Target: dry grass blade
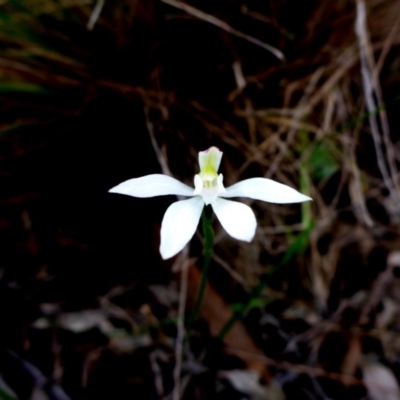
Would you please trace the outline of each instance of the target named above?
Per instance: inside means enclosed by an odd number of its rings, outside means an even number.
[[[351,175],[349,185],[349,193],[352,199],[355,211],[355,215],[368,227],[372,227],[374,224],[366,206],[365,196],[364,195],[362,185],[362,181],[360,169],[358,168],[356,156],[355,151],[355,140],[350,140],[346,147],[347,159],[347,167]]]
[[[186,304],[188,281],[188,270],[189,266],[187,265],[181,268],[180,288],[179,297],[178,322],[177,320],[177,335],[175,347],[175,366],[173,372],[174,385],[173,392],[172,396],[173,400],[179,400],[181,397],[181,376],[182,366],[183,346],[185,335],[185,328],[184,321]],[[188,255],[188,247],[186,246],[183,257],[187,259]]]
[[[92,30],[94,27],[99,17],[104,6],[105,0],[97,0],[96,4],[94,8],[87,24],[87,28],[88,30]]]
[[[274,175],[278,168],[282,160],[286,154],[295,136],[298,131],[297,126],[300,120],[306,116],[308,112],[308,101],[316,86],[322,76],[324,71],[322,67],[314,72],[305,90],[303,95],[298,104],[298,107],[294,111],[293,117],[293,121],[291,125],[285,142],[282,141],[281,150],[275,158],[273,162],[267,172],[265,177],[269,178]]]
[[[192,6],[182,2],[173,0],[160,0],[163,2],[179,9],[183,10],[187,13],[218,27],[224,30],[229,33],[246,40],[254,44],[267,50],[276,56],[278,59],[283,60],[285,59],[284,55],[281,51],[270,45],[263,42],[258,39],[244,33],[232,27],[225,22]]]
[[[183,346],[186,331],[184,321],[186,304],[188,281],[188,268],[189,266],[187,262],[189,254],[189,245],[187,245],[178,258],[173,269],[174,270],[178,269],[175,265],[180,264],[179,268],[181,271],[179,297],[177,328],[177,335],[175,343],[175,366],[173,370],[173,375],[174,385],[172,395],[172,400],[179,400],[181,397],[181,374],[182,368]],[[149,111],[149,107],[145,106],[144,111],[146,119],[146,124],[152,145],[163,173],[169,176],[173,176],[168,164],[166,153],[158,146],[154,131],[154,126],[150,119]],[[183,199],[179,195],[178,198]]]
[[[342,374],[333,372],[329,372],[321,368],[305,365],[299,365],[288,362],[278,362],[266,356],[262,355],[245,352],[243,350],[229,347],[227,351],[233,354],[239,354],[243,356],[245,355],[249,358],[259,359],[262,362],[269,366],[274,366],[281,369],[284,369],[295,372],[299,374],[303,373],[311,376],[320,377],[324,377],[330,379],[334,381],[339,381],[345,384],[350,385],[352,384],[357,385],[363,382],[359,379],[350,375]]]
[[[361,72],[364,88],[364,92],[367,106],[369,113],[369,119],[371,131],[374,142],[378,165],[384,181],[387,188],[396,199],[400,199],[400,194],[398,187],[393,151],[389,136],[388,125],[385,117],[380,121],[383,128],[383,140],[385,144],[390,172],[390,175],[386,165],[384,155],[381,135],[380,134],[376,111],[380,109],[383,105],[376,102],[375,97],[383,97],[378,95],[380,91],[378,82],[374,73],[374,58],[367,28],[367,15],[366,6],[364,0],[357,0],[357,11],[355,25],[355,29],[358,40],[361,66]]]
[[[373,70],[373,83],[375,88],[375,92],[379,106],[379,115],[382,128],[383,138],[385,145],[385,149],[387,153],[387,157],[389,168],[394,185],[397,191],[397,194],[400,195],[400,189],[398,176],[398,172],[396,166],[394,148],[390,138],[390,129],[387,114],[385,108],[383,107],[384,101],[382,90],[379,79],[379,75],[386,57],[399,31],[400,25],[400,16],[399,16],[392,28],[384,44],[379,58]]]

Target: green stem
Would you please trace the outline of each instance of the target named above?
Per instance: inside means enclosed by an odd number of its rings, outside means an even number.
[[[202,223],[204,242],[204,259],[203,270],[199,290],[194,308],[189,320],[188,324],[189,326],[194,322],[198,315],[202,302],[204,295],[208,277],[208,273],[213,249],[214,239],[214,232],[212,226],[212,222],[213,216],[212,209],[209,205],[203,208],[202,219]]]

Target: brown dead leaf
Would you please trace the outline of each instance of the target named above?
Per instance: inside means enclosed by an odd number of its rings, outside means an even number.
[[[377,362],[366,362],[362,367],[364,383],[368,391],[369,396],[371,400],[400,400],[400,392],[398,382],[392,371],[385,366]]]

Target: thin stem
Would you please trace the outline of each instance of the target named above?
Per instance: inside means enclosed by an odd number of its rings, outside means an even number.
[[[194,308],[192,314],[189,319],[188,325],[189,327],[197,317],[201,306],[204,295],[208,277],[208,273],[213,249],[214,239],[214,232],[212,226],[212,222],[213,216],[212,209],[209,205],[203,208],[202,219],[202,224],[204,240],[204,259],[203,270],[199,290]]]
[[[187,292],[188,269],[187,266],[182,266],[181,277],[179,301],[179,311],[178,313],[179,317],[177,323],[177,337],[175,351],[175,358],[176,362],[175,367],[173,373],[174,381],[173,396],[173,400],[179,400],[181,397],[181,381],[182,359],[183,345],[185,334],[185,329],[183,315],[184,317]]]

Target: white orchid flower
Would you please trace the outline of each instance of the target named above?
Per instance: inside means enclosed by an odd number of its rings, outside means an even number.
[[[142,198],[166,195],[175,195],[191,197],[190,199],[177,201],[168,208],[163,218],[161,229],[161,237],[160,252],[163,259],[171,258],[184,248],[193,236],[197,228],[204,205],[211,205],[214,212],[227,233],[236,239],[249,242],[253,239],[257,224],[255,216],[251,208],[244,204],[224,199],[235,197],[246,197],[273,203],[294,203],[307,201],[312,199],[298,192],[290,187],[266,178],[255,178],[244,180],[225,189],[223,182],[223,175],[217,173],[223,153],[217,147],[212,147],[207,150],[199,153],[200,173],[194,176],[194,189],[168,175],[154,174],[128,180],[112,188],[109,192],[122,194]]]

